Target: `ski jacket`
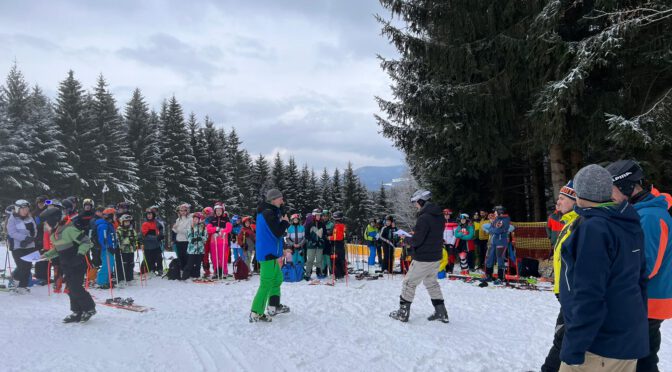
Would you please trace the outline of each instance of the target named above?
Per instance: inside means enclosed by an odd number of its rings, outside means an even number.
[[[488,229],[484,227],[486,226],[485,225],[489,223],[487,219],[479,221],[479,225],[477,235],[478,235],[478,239],[482,241],[488,241],[489,239]]]
[[[394,227],[385,225],[382,228],[379,235],[379,239],[382,243],[382,245],[390,248],[395,249],[398,242],[399,238],[395,233],[397,229]]]
[[[307,240],[308,238],[307,247],[309,249],[323,249],[325,246],[325,236],[326,234],[324,225],[325,224],[321,221],[312,220],[305,230],[307,231]]]
[[[143,236],[143,241],[144,249],[149,250],[160,249],[159,235],[161,234],[161,230],[159,225],[155,219],[144,221],[141,227],[141,231]]]
[[[332,241],[333,239],[333,233],[335,225],[334,221],[330,220],[324,222],[325,228],[325,233],[327,237],[327,240]]]
[[[583,364],[586,351],[608,358],[621,359],[639,359],[649,354],[646,287],[647,276],[643,233],[636,210],[628,202],[618,205],[609,203],[593,208],[576,208],[579,217],[574,221],[571,234],[562,245],[561,251],[562,263],[560,298],[565,321],[565,333],[560,356],[562,361],[570,365]]]
[[[283,249],[282,238],[289,225],[287,221],[282,220],[281,210],[270,203],[262,203],[258,209],[259,212],[256,219],[257,224],[256,237],[256,250],[258,261],[265,261],[279,258],[283,256]]]
[[[95,247],[100,248],[100,243],[98,239],[97,228],[97,221],[103,218],[96,216],[94,216],[92,220],[90,222],[88,232],[88,236],[90,240]]]
[[[655,188],[652,193],[633,205],[640,217],[640,221],[644,234],[645,244],[644,242],[646,261],[646,273],[649,280],[647,287],[648,307],[648,317],[652,319],[672,319],[672,241],[668,238],[672,222],[668,209],[672,206],[672,197],[667,194],[660,194]]]
[[[346,230],[346,225],[340,222],[336,222],[338,223],[335,223],[329,240],[332,241],[343,241],[345,240]]]
[[[491,225],[488,232],[492,237],[491,243],[493,247],[504,246],[502,247],[507,247],[509,242],[508,235],[509,237],[510,217],[507,215],[499,215]]]
[[[440,261],[442,257],[443,243],[444,220],[441,209],[436,205],[430,202],[426,202],[426,204],[419,210],[413,236],[411,239],[411,255],[415,261],[428,262]]]
[[[255,250],[255,244],[256,234],[253,228],[251,227],[243,227],[237,237],[239,245],[243,248],[247,250]]]
[[[46,205],[43,209],[35,208],[31,213],[36,224],[37,228],[37,234],[35,238],[35,246],[40,249],[44,249],[45,242],[49,243],[48,234],[45,234],[44,228],[45,222],[38,216],[46,209]]]
[[[562,220],[564,227],[559,234],[554,247],[553,259],[554,277],[554,288],[553,290],[555,294],[560,294],[561,264],[562,262],[561,257],[561,247],[563,242],[567,240],[572,232],[572,223],[578,218],[578,214],[573,210],[563,215]]]
[[[89,230],[91,225],[91,221],[95,218],[95,213],[92,209],[91,211],[85,211],[79,214],[76,222],[77,222],[75,227],[76,227],[87,235],[89,234]]]
[[[551,214],[550,214],[547,220],[547,224],[546,229],[547,235],[551,243],[551,246],[555,246],[559,234],[565,225],[562,220],[563,215],[560,211],[556,210]]]
[[[68,221],[67,223],[58,225],[56,229],[51,231],[49,235],[50,245],[55,248],[45,252],[44,256],[50,260],[58,256],[62,264],[69,259],[76,257],[76,255],[84,255],[91,249],[93,245],[86,234],[85,234]]]
[[[11,240],[10,245],[14,250],[35,248],[35,241],[37,237],[37,225],[33,217],[29,215],[24,218],[14,214],[11,214],[8,219],[7,224],[7,234],[9,239]]]
[[[205,225],[202,222],[197,225],[191,227],[187,234],[188,241],[187,254],[204,254],[205,250],[205,245],[208,235]]]
[[[120,251],[123,253],[131,253],[135,252],[135,249],[137,245],[137,232],[130,227],[123,227],[123,226],[117,229],[117,238],[119,242]]]
[[[181,216],[177,218],[175,223],[172,228],[172,230],[176,235],[175,240],[178,242],[188,242],[187,234],[190,228],[192,223],[192,219],[191,215],[183,217]]]
[[[458,224],[454,222],[449,221],[447,222],[446,223],[444,218],[443,242],[444,244],[449,245],[454,245],[456,241],[455,234],[455,229],[457,228]]]
[[[113,225],[109,222],[103,218],[96,221],[96,227],[98,240],[102,250],[106,251],[110,249],[115,250],[119,247],[116,233]]]
[[[460,246],[466,246],[467,251],[474,251],[475,249],[474,241],[475,237],[475,228],[471,223],[466,225],[459,225],[455,231],[455,238],[460,240]]]
[[[366,229],[364,234],[364,238],[368,245],[372,245],[378,234],[378,229],[370,224],[366,226]]]
[[[293,224],[288,227],[287,231],[286,240],[289,249],[295,249],[293,245],[299,245],[298,250],[304,247],[306,243],[305,228],[301,225],[295,225]]]

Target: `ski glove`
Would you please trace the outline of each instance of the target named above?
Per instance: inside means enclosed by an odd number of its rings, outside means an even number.
[[[29,245],[34,241],[34,238],[30,237],[27,238],[20,242],[20,246],[21,248],[25,248]]]

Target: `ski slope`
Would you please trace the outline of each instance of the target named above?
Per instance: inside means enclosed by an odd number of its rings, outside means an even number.
[[[6,341],[0,352],[2,371],[235,371],[488,371],[492,370],[515,371],[539,370],[551,343],[558,306],[552,293],[499,288],[482,288],[456,281],[441,280],[441,284],[451,320],[450,324],[430,323],[425,319],[433,310],[427,293],[421,285],[411,309],[411,318],[407,325],[390,319],[388,313],[397,308],[402,276],[371,281],[356,281],[352,275],[348,284],[310,286],[305,282],[283,284],[282,302],[291,307],[291,313],[276,316],[271,323],[249,324],[248,313],[259,279],[257,275],[248,281],[229,284],[199,284],[152,278],[143,288],[139,284],[115,291],[115,296],[134,298],[137,304],[154,307],[154,312],[138,313],[97,305],[98,314],[87,324],[61,324],[61,319],[69,313],[68,295],[48,294],[46,287],[33,287],[30,295],[21,296],[0,293],[0,338]],[[672,370],[672,323],[665,322],[663,329],[660,370]],[[109,291],[93,289],[92,294],[100,300],[109,297]]]

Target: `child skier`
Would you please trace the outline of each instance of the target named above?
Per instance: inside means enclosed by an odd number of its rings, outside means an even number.
[[[84,289],[83,284],[87,268],[85,256],[92,245],[88,237],[75,227],[71,221],[65,220],[63,212],[60,208],[54,207],[47,209],[39,215],[50,228],[50,238],[51,244],[54,248],[45,253],[42,258],[51,259],[58,256],[69,289],[68,293],[72,314],[63,319],[63,323],[86,322],[96,313],[95,304],[90,294]],[[109,258],[105,258],[109,263]]]
[[[455,231],[456,245],[456,249],[460,262],[461,275],[469,275],[469,270],[473,268],[473,258],[474,244],[473,240],[475,236],[475,231],[474,227],[469,220],[469,216],[463,213],[460,216],[459,224]]]
[[[229,235],[232,231],[232,225],[229,221],[228,215],[221,204],[214,207],[214,215],[207,227],[207,231],[210,239],[210,258],[212,262],[214,271],[213,275],[220,279],[223,278],[228,278],[228,274],[229,242]]]
[[[101,247],[101,267],[97,276],[96,282],[100,288],[104,289],[108,288],[112,285],[111,281],[113,272],[115,265],[115,261],[114,256],[119,247],[116,233],[113,225],[115,212],[114,208],[106,208],[103,212],[103,218],[96,221],[97,236]]]
[[[117,236],[119,243],[120,253],[116,255],[116,265],[118,268],[118,275],[121,280],[125,280],[127,283],[133,280],[134,260],[134,255],[137,244],[137,232],[132,228],[131,224],[133,217],[127,213],[119,218],[120,225],[117,231]]]
[[[381,271],[383,272],[392,273],[394,266],[394,256],[398,237],[395,233],[396,229],[393,225],[394,221],[393,216],[389,215],[385,219],[385,226],[381,229],[379,237],[382,243],[383,257],[383,261],[381,264]]]
[[[143,238],[145,261],[149,271],[154,273],[158,276],[163,276],[163,266],[161,254],[160,243],[158,237],[161,233],[160,226],[157,222],[155,213],[150,208],[146,212],[146,220],[142,225],[141,229]]]
[[[334,272],[336,279],[342,279],[347,273],[347,268],[345,262],[345,246],[346,226],[343,222],[343,213],[339,211],[333,213],[334,225],[330,240],[333,248],[334,262],[335,264]]]
[[[255,251],[256,234],[252,226],[251,221],[251,217],[247,216],[242,219],[243,223],[243,227],[238,235],[238,243],[242,248],[245,256],[245,260],[247,265],[251,273],[253,270],[251,266],[252,262],[252,256],[254,255]]]
[[[498,270],[498,277],[494,284],[500,284],[505,277],[505,259],[509,241],[509,236],[510,218],[506,213],[506,209],[500,205],[495,208],[495,219],[491,224],[488,231],[491,237],[491,248],[486,259],[486,275],[488,280],[491,280],[494,273],[494,264],[496,259]]]
[[[287,230],[286,243],[286,247],[292,250],[292,261],[297,265],[303,265],[304,263],[303,253],[305,244],[306,244],[305,229],[300,223],[300,214],[293,214],[291,217],[291,224]]]
[[[229,240],[232,248],[233,254],[233,260],[235,261],[240,257],[244,258],[243,250],[237,240],[237,237],[240,232],[243,226],[240,224],[240,220],[238,215],[234,215],[231,220],[232,226],[232,232],[229,236]]]
[[[203,224],[204,217],[202,213],[197,212],[192,215],[192,226],[187,235],[189,242],[187,253],[188,253],[187,264],[182,273],[182,280],[187,280],[195,272],[199,273],[196,277],[200,276],[200,267],[205,248],[205,243],[207,239],[207,232],[204,222]]]

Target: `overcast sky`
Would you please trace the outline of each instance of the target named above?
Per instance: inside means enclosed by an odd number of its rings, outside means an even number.
[[[356,167],[368,165],[394,165],[403,163],[403,155],[379,134],[373,115],[378,111],[374,95],[389,97],[389,80],[380,67],[375,55],[394,56],[396,52],[381,35],[373,14],[389,15],[375,0],[230,0],[150,1],[146,0],[26,1],[0,1],[0,74],[4,79],[15,59],[29,82],[39,84],[51,97],[55,96],[58,84],[70,68],[87,89],[92,88],[99,73],[104,74],[121,107],[129,99],[134,88],[139,86],[150,105],[158,109],[162,100],[175,94],[187,114],[193,110],[201,121],[206,114],[226,129],[235,127],[251,154],[271,155],[279,151],[286,160],[289,154],[317,169],[343,167],[351,160]]]

